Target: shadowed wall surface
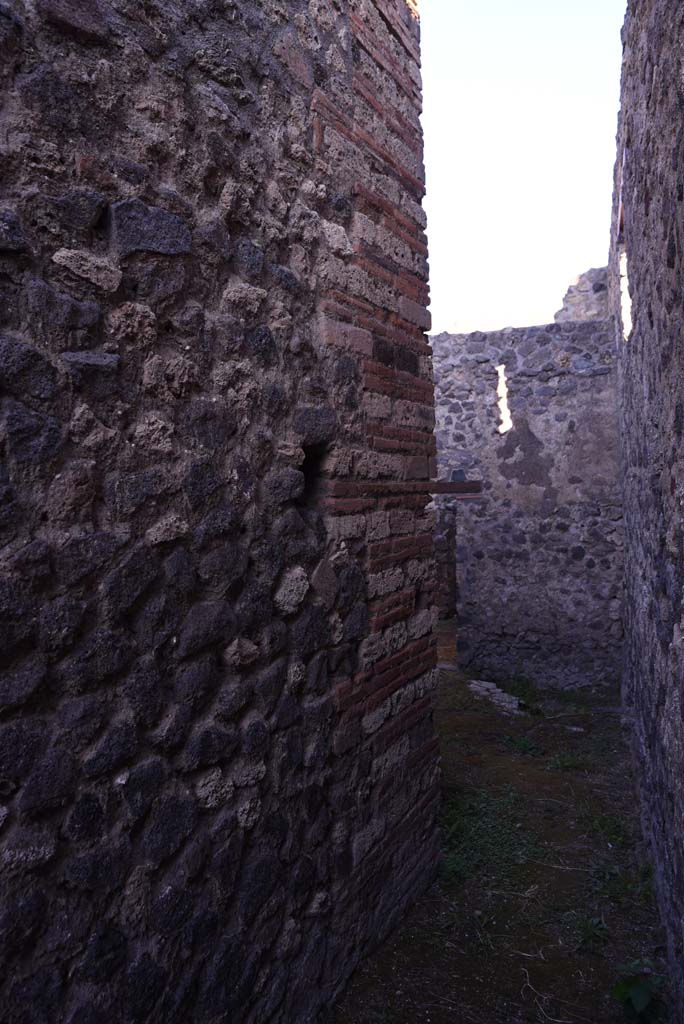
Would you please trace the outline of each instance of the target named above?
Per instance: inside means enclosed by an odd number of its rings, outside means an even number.
[[[684,432],[684,353],[682,342],[684,251],[684,94],[681,71],[684,48],[684,14],[680,6],[657,0],[630,3],[624,30],[622,105],[618,143],[611,280],[614,311],[619,321],[618,338],[626,536],[626,666],[624,696],[631,718],[646,824],[653,842],[661,907],[669,936],[673,976],[678,989],[678,1020],[684,1020],[684,856],[681,839],[684,826],[684,745],[682,739],[682,689],[684,677],[684,545],[682,436]],[[620,265],[628,274],[620,286]]]
[[[0,4],[0,445],[0,793],[2,1017],[12,1023],[312,1021],[435,870],[437,758],[431,723],[434,677],[432,523],[426,511],[435,454],[428,322],[416,10],[402,0],[133,3],[127,0],[6,0]]]

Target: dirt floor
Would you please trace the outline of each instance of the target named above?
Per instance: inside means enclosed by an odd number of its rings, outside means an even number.
[[[440,877],[409,913],[400,929],[359,969],[333,1019],[336,1024],[603,1024],[608,1022],[669,1020],[663,939],[654,908],[650,871],[641,837],[629,755],[623,739],[617,693],[578,691],[558,695],[537,692],[522,678],[506,688],[525,701],[523,714],[507,715],[488,700],[476,697],[459,673],[443,665],[438,717],[443,763],[443,863]]]

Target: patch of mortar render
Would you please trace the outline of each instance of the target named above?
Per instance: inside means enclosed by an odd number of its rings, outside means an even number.
[[[520,707],[520,703],[518,698],[503,691],[494,683],[481,680],[471,680],[468,684],[470,690],[475,696],[489,701],[505,714],[522,716],[523,712]]]
[[[498,378],[497,394],[498,398],[498,405],[501,421],[499,428],[499,433],[504,434],[510,431],[513,427],[513,422],[508,402],[508,389],[507,380],[505,372],[505,363],[496,367]]]
[[[624,341],[628,341],[632,331],[633,326],[632,313],[632,301],[629,284],[628,263],[628,258],[626,250],[624,248],[620,254],[619,265],[620,284],[621,314]]]

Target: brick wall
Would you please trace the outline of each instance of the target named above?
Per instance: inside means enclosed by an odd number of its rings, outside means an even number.
[[[130,0],[4,0],[0,5],[0,444],[0,779],[1,948],[4,1020],[27,1022],[309,1022],[332,999],[364,952],[382,937],[433,873],[436,861],[437,752],[432,726],[434,582],[429,502],[435,468],[430,350],[425,338],[427,277],[420,114],[419,35],[414,5],[398,0],[135,3]]]

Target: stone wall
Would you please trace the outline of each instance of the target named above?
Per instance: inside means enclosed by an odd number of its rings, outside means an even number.
[[[626,644],[625,703],[631,718],[646,825],[653,842],[661,907],[669,936],[673,977],[678,988],[677,1021],[684,1020],[684,755],[682,724],[684,661],[684,465],[681,452],[684,429],[684,351],[682,347],[682,283],[684,272],[684,94],[681,71],[684,48],[683,9],[664,0],[631,1],[625,26],[622,104],[618,144],[611,272],[612,305],[620,323],[618,334],[621,428],[623,442],[626,557]]]
[[[0,5],[0,649],[0,938],[3,1021],[81,1024],[312,1021],[435,870],[438,755],[431,725],[434,675],[432,533],[428,504],[435,453],[427,312],[418,36],[415,6],[405,0],[158,0],[1,0]]]
[[[613,326],[610,321],[574,322],[461,336],[444,334],[432,338],[436,384],[439,473],[447,479],[482,480],[483,496],[458,503],[447,497],[439,499],[438,545],[443,613],[457,612],[460,662],[467,671],[502,682],[521,675],[541,686],[567,686],[617,682],[620,673],[622,542]],[[512,427],[503,433],[500,370],[503,365]]]
[[[592,269],[579,276],[569,288],[564,298],[562,308],[556,314],[554,318],[556,322],[574,322],[592,320],[607,320],[610,316],[610,310],[608,292],[608,271],[606,267]]]

